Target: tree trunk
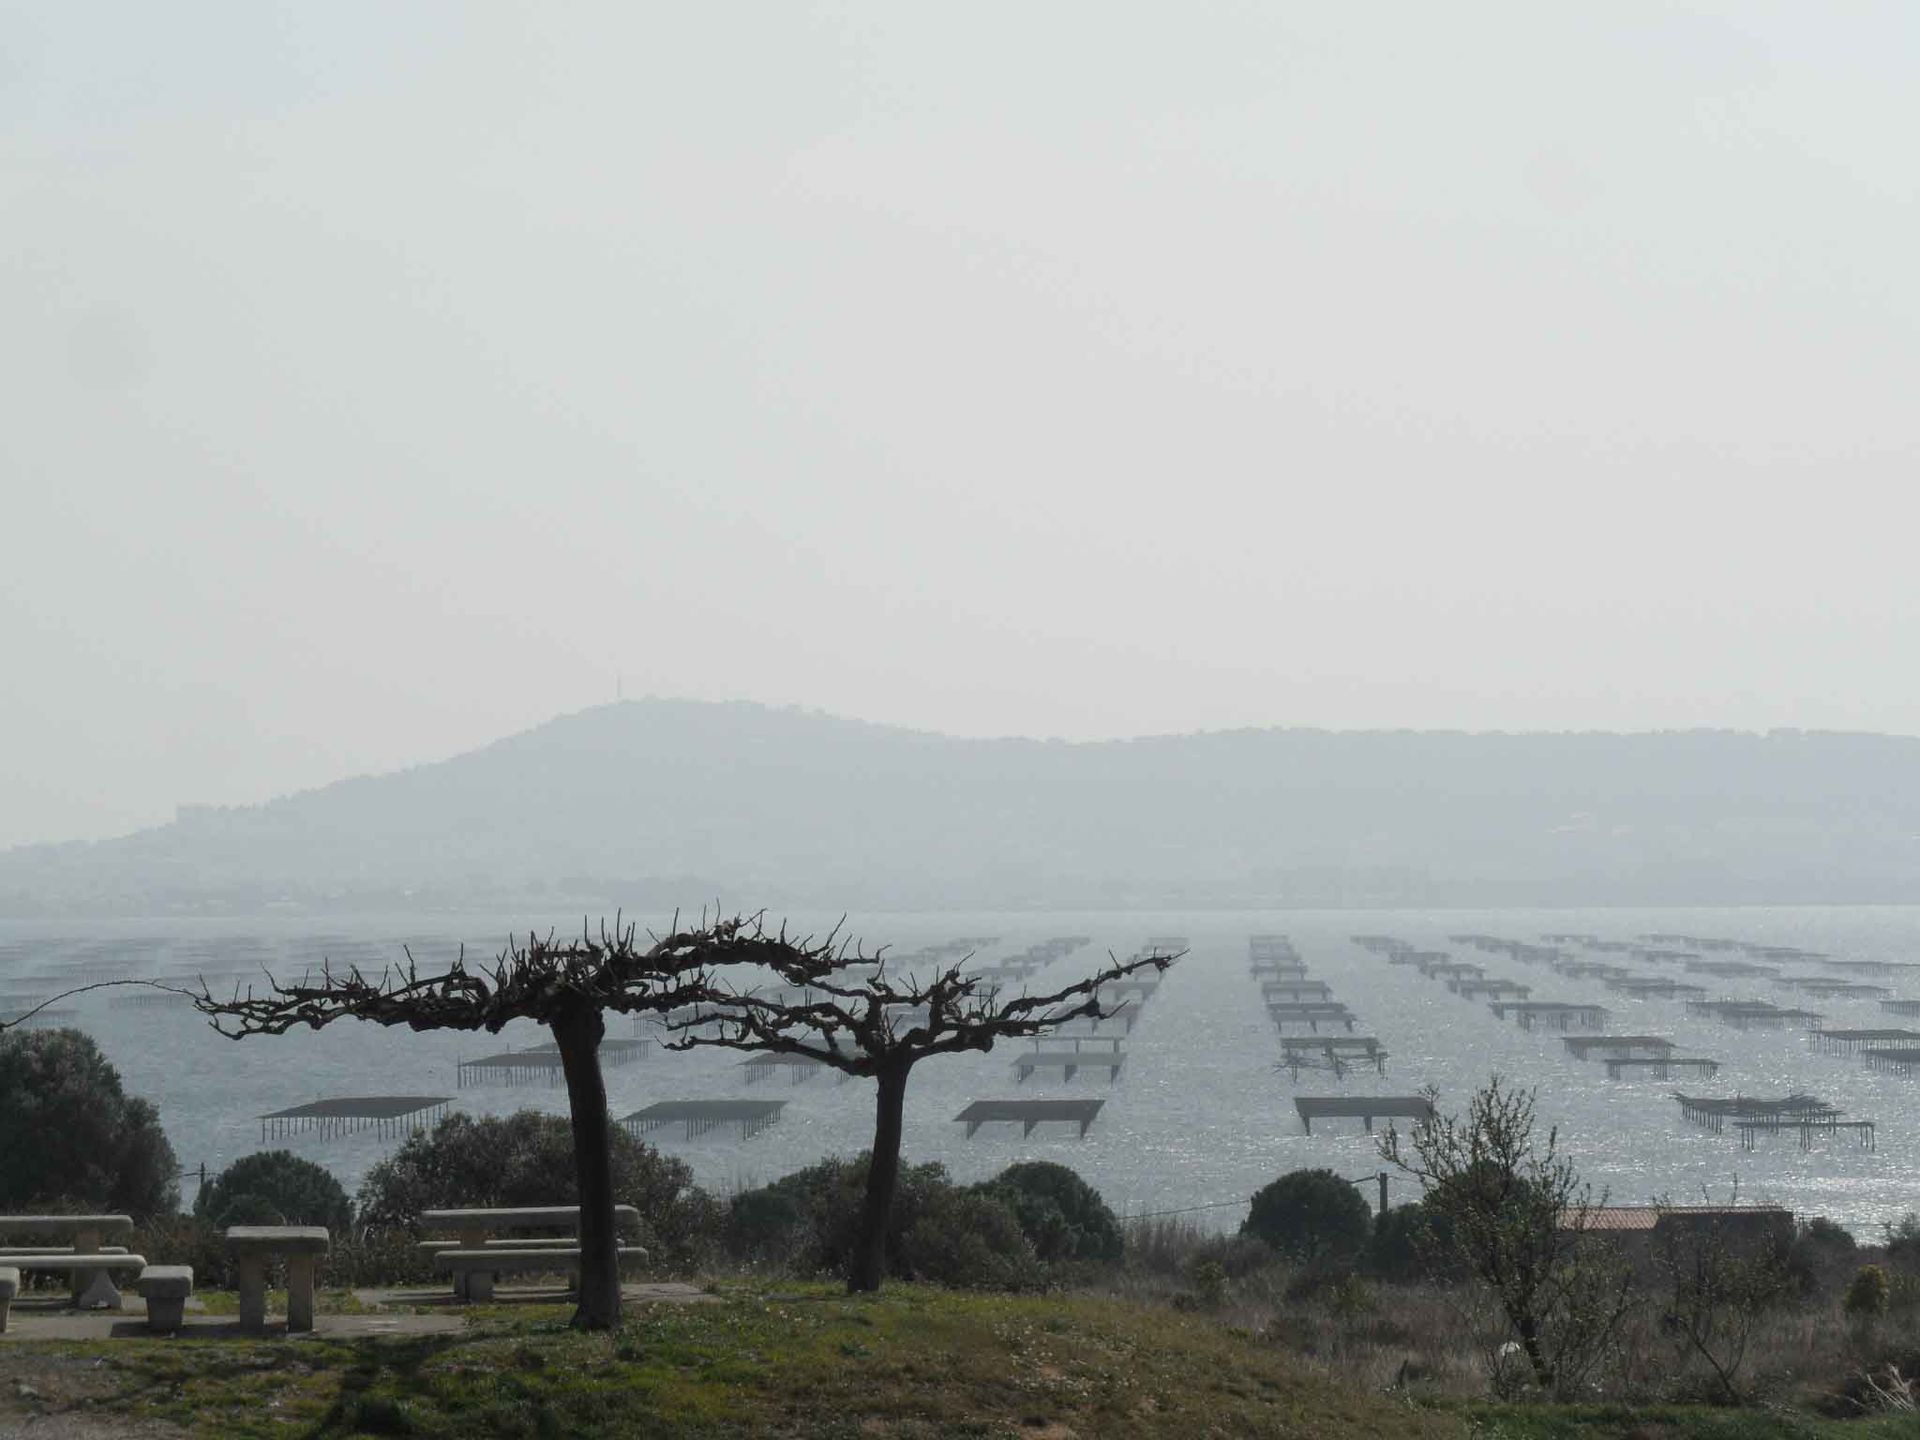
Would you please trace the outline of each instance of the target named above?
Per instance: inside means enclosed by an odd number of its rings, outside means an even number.
[[[1551,1391],[1554,1383],[1553,1367],[1544,1353],[1536,1323],[1529,1313],[1518,1327],[1521,1343],[1538,1385],[1544,1390]]]
[[[886,1238],[899,1169],[902,1137],[904,1097],[909,1067],[904,1065],[877,1074],[876,1125],[858,1240],[849,1266],[848,1287],[850,1294],[880,1290],[886,1267]]]
[[[577,1308],[571,1323],[576,1328],[596,1330],[616,1328],[621,1316],[621,1290],[612,1187],[610,1122],[598,1049],[606,1028],[599,1010],[581,1005],[557,1016],[549,1023],[560,1053],[568,1090],[580,1209],[579,1240],[581,1251]]]

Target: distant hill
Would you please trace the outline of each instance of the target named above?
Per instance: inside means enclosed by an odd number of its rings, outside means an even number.
[[[709,898],[825,907],[1817,902],[1920,901],[1920,739],[1827,733],[1487,734],[1266,729],[1089,743],[960,739],[751,704],[649,700],[591,708],[439,763],[349,780],[254,807],[187,809],[174,823],[108,842],[17,849],[0,855],[0,907],[12,913],[97,907],[138,910],[351,902],[461,903],[544,894],[651,905]]]

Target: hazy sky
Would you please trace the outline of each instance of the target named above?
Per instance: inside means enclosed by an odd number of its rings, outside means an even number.
[[[1920,208],[1920,6],[1888,5],[1190,4],[555,5],[0,3],[0,844],[99,835],[169,817],[177,800],[232,802],[437,757],[625,692],[761,699],[964,733],[1102,735],[1263,724],[1469,728],[1838,727],[1920,732]]]

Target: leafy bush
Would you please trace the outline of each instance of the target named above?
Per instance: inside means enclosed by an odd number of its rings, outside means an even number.
[[[377,1163],[366,1175],[357,1200],[360,1222],[378,1228],[412,1228],[423,1210],[469,1206],[494,1207],[578,1203],[572,1131],[567,1118],[522,1110],[504,1118],[451,1114],[431,1130],[413,1135],[393,1155]],[[615,1126],[611,1134],[612,1185],[615,1201],[639,1210],[642,1243],[663,1263],[680,1268],[695,1262],[719,1219],[713,1202],[693,1186],[691,1170],[682,1160],[664,1155]]]
[[[809,1241],[808,1215],[797,1193],[769,1185],[737,1194],[728,1208],[725,1223],[725,1242],[728,1254],[750,1265],[788,1266],[794,1264]]]
[[[141,1222],[124,1242],[129,1250],[157,1264],[186,1265],[193,1269],[195,1286],[200,1290],[229,1288],[236,1283],[230,1255],[226,1247],[223,1230],[205,1219],[190,1214],[151,1217]]]
[[[1843,1303],[1844,1312],[1853,1319],[1870,1321],[1884,1314],[1888,1307],[1890,1286],[1886,1272],[1879,1266],[1869,1265],[1861,1267],[1848,1286]]]
[[[1219,1260],[1210,1258],[1197,1258],[1190,1267],[1189,1276],[1192,1286],[1190,1305],[1209,1310],[1217,1310],[1225,1301],[1228,1272]]]
[[[733,1198],[724,1227],[730,1250],[738,1259],[787,1265],[799,1273],[844,1274],[857,1238],[870,1157],[864,1153],[852,1159],[829,1158]],[[904,1237],[937,1196],[954,1188],[940,1164],[901,1165],[885,1244],[889,1273],[903,1276],[910,1273],[902,1257]]]
[[[1125,1245],[1118,1220],[1097,1192],[1070,1168],[1049,1161],[1016,1163],[991,1180],[975,1188],[1000,1202],[1015,1215],[1023,1232],[1039,1259],[1048,1262],[1072,1260],[1120,1260]]]
[[[429,1253],[419,1250],[415,1235],[406,1229],[362,1227],[335,1241],[319,1264],[319,1284],[330,1287],[420,1285],[438,1288],[447,1284],[445,1272],[436,1270]]]
[[[934,1193],[902,1237],[900,1253],[901,1268],[910,1276],[959,1288],[1016,1290],[1036,1288],[1044,1283],[1045,1271],[1014,1212],[991,1193],[980,1189],[947,1189]]]
[[[1397,1284],[1434,1282],[1449,1283],[1465,1278],[1465,1269],[1460,1263],[1448,1216],[1422,1203],[1414,1202],[1392,1208],[1376,1219],[1363,1255],[1362,1268],[1374,1278]]]
[[[1279,1253],[1297,1260],[1348,1259],[1358,1255],[1368,1238],[1370,1223],[1369,1209],[1352,1184],[1327,1169],[1290,1171],[1256,1193],[1241,1232],[1262,1240]]]
[[[129,1213],[139,1218],[172,1213],[178,1205],[178,1163],[151,1103],[125,1095],[119,1076],[91,1038],[73,1029],[0,1034],[0,1155],[10,1159],[0,1166],[0,1212],[58,1208]]]
[[[1824,1217],[1814,1217],[1798,1226],[1789,1249],[1786,1264],[1801,1294],[1809,1298],[1831,1294],[1839,1288],[1843,1278],[1855,1267],[1856,1241],[1847,1230]]]
[[[255,1223],[327,1226],[337,1237],[351,1230],[352,1208],[343,1187],[327,1169],[286,1150],[260,1152],[241,1158],[204,1185],[194,1202],[194,1214],[218,1226]]]
[[[958,1287],[1022,1289],[1041,1283],[1045,1271],[1015,1212],[991,1186],[955,1187],[940,1164],[901,1166],[886,1239],[886,1273],[901,1278],[923,1278]],[[829,1158],[733,1198],[724,1227],[729,1253],[749,1263],[779,1265],[803,1274],[844,1274],[852,1257],[866,1188],[869,1155],[849,1159]]]

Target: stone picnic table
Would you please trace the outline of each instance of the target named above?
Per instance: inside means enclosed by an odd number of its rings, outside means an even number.
[[[564,1230],[577,1235],[580,1217],[579,1205],[440,1209],[422,1211],[419,1217],[421,1228],[430,1232],[454,1235],[463,1248],[482,1247],[496,1233],[530,1230]],[[618,1204],[613,1207],[616,1226],[639,1226],[638,1210],[632,1205]]]
[[[0,1248],[15,1254],[13,1241],[21,1236],[44,1240],[66,1240],[75,1254],[98,1253],[106,1237],[127,1235],[134,1229],[131,1217],[124,1214],[74,1214],[70,1215],[0,1215],[0,1236],[8,1237]]]
[[[275,1258],[285,1258],[287,1265],[287,1328],[290,1333],[311,1331],[314,1327],[315,1275],[318,1257],[329,1251],[330,1234],[325,1226],[241,1225],[228,1227],[225,1233],[226,1248],[235,1256],[239,1296],[239,1319],[242,1329],[258,1331],[265,1327],[267,1294],[266,1279],[268,1264]]]
[[[132,1217],[124,1214],[74,1214],[64,1215],[0,1215],[0,1262],[19,1269],[64,1270],[70,1275],[72,1300],[78,1307],[119,1309],[122,1300],[111,1273],[114,1268],[140,1270],[141,1259],[127,1256],[123,1248],[103,1245],[108,1238],[125,1236],[134,1229]],[[22,1244],[23,1240],[66,1243]]]
[[[580,1208],[575,1206],[472,1207],[421,1211],[418,1222],[424,1232],[455,1235],[454,1242],[424,1241],[421,1248],[433,1254],[437,1263],[454,1260],[452,1282],[455,1298],[485,1298],[491,1294],[493,1271],[485,1269],[474,1252],[496,1251],[501,1269],[524,1268],[537,1258],[526,1252],[548,1250],[555,1269],[577,1266]],[[551,1240],[501,1240],[495,1236],[531,1230],[563,1230],[576,1237],[571,1243]],[[614,1205],[615,1228],[639,1228],[638,1210],[630,1204]],[[621,1258],[645,1257],[645,1252],[621,1248]]]

